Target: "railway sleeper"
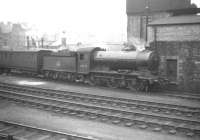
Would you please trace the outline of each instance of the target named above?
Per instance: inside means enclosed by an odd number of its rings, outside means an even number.
[[[144,129],[144,127],[140,125],[146,125],[146,128],[151,128],[148,126],[155,125],[158,127],[162,127],[163,129],[164,130],[172,134],[173,133],[180,133],[180,132],[185,134],[186,130],[188,135],[189,133],[193,134],[192,133],[199,135],[199,130],[192,130],[187,128],[176,126],[171,125],[173,126],[169,125],[171,124],[166,125],[161,123],[161,124],[153,122],[147,122],[144,120],[132,119],[124,117],[122,118],[111,114],[107,114],[107,113],[103,115],[104,114],[99,114],[95,112],[88,112],[82,111],[78,109],[67,109],[70,110],[73,112],[77,112],[75,113],[69,113],[72,115],[76,115],[80,113],[81,112],[83,113],[84,112],[89,115],[86,115],[91,119],[89,116],[90,115],[95,116],[93,115],[108,117],[109,119],[107,120],[121,120],[117,122],[119,123],[123,123],[124,124],[128,122],[132,122],[133,121],[136,125],[138,127]],[[52,105],[51,103],[51,105],[49,104],[49,105],[53,107],[53,111],[56,108],[60,108],[60,107]],[[45,106],[48,105],[48,103],[46,104],[45,105]],[[91,118],[93,119],[97,118],[95,117],[96,118]],[[192,131],[189,131],[190,130]]]

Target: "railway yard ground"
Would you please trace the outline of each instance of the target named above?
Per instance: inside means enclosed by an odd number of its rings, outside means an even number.
[[[19,136],[20,132],[24,131],[25,127],[12,133],[7,130],[12,130],[17,127],[9,126],[3,127],[6,122],[17,125],[19,124],[28,127],[29,131],[37,128],[37,132],[41,130],[44,131],[39,137],[35,132],[20,136],[25,139],[35,139],[46,140],[55,137],[54,139],[71,140],[133,140],[175,140],[200,139],[200,95],[192,93],[191,95],[186,93],[181,94],[177,92],[171,93],[171,95],[166,92],[160,93],[136,93],[122,89],[111,89],[100,87],[92,87],[80,84],[75,84],[51,81],[35,78],[28,78],[11,75],[4,75],[0,75],[0,134],[9,134],[15,136]],[[178,96],[173,96],[174,94]]]

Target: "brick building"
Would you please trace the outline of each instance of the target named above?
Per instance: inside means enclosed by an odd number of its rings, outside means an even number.
[[[147,24],[152,21],[163,18],[168,17],[179,15],[194,14],[195,14],[199,11],[200,11],[196,6],[191,4],[191,0],[127,0],[126,3],[127,1],[126,11],[128,20],[127,27],[127,38],[128,42],[131,38],[135,38],[146,41],[148,36],[147,33]]]
[[[158,52],[161,58],[159,71],[162,76],[166,76],[171,80],[177,83],[183,89],[191,90],[200,91],[200,57],[200,16],[194,15],[195,16],[178,16],[165,18],[156,20],[150,23],[148,29],[148,40],[150,44],[151,48],[158,50]]]
[[[21,24],[14,24],[9,22],[6,24],[5,24],[1,22],[0,25],[0,48],[3,49],[23,49],[24,45],[25,47],[26,39],[26,31],[22,26]]]

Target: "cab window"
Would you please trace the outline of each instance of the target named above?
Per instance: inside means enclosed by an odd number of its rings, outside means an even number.
[[[80,54],[80,60],[84,60],[84,54]]]

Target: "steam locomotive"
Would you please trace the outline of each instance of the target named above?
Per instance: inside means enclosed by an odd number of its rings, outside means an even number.
[[[90,47],[86,48],[79,48],[76,52],[68,51],[64,51],[54,52],[45,50],[35,51],[0,51],[0,72],[9,72],[15,70],[20,71],[24,73],[29,73],[33,75],[41,75],[46,78],[56,79],[60,79],[75,82],[82,82],[87,83],[93,86],[96,85],[102,85],[107,86],[113,88],[123,87],[128,88],[132,90],[145,91],[151,90],[154,86],[163,85],[164,78],[159,77],[158,71],[159,61],[159,56],[153,51],[148,50],[140,51],[106,51],[98,47]]]

